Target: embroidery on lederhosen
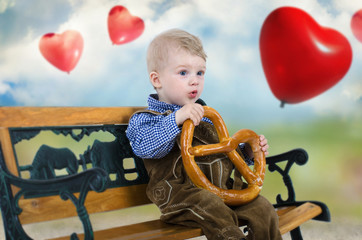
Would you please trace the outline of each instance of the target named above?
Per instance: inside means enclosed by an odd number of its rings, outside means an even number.
[[[152,192],[154,203],[160,208],[161,208],[169,203],[172,191],[172,185],[166,180],[159,182],[153,189],[153,194]]]

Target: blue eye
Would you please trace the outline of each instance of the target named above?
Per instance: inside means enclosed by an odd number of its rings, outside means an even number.
[[[203,76],[204,74],[204,72],[202,71],[200,71],[196,74],[199,76]]]
[[[188,73],[186,71],[182,71],[179,73],[181,76],[184,76]]]

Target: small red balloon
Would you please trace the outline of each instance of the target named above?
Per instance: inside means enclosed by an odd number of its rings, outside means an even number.
[[[357,39],[361,42],[362,42],[362,9],[358,11],[352,16],[351,22],[351,26],[352,32]]]
[[[275,10],[268,15],[263,24],[260,35],[260,40],[259,44],[262,64],[269,86],[275,97],[284,103],[298,103],[312,98],[324,92],[333,86],[342,79],[347,72],[351,64],[352,58],[352,49],[347,39],[340,33],[333,29],[320,26],[309,14],[297,8],[291,7],[283,7]]]
[[[127,43],[139,37],[143,32],[145,27],[144,22],[142,19],[136,16],[132,16],[129,11],[125,7],[121,6],[114,6],[110,11],[108,17],[108,32],[111,40],[113,44],[118,44],[116,45]]]
[[[42,36],[39,43],[39,49],[44,58],[53,65],[57,68],[68,73],[74,69],[78,62],[82,54],[83,48],[83,39],[80,33],[76,31],[72,30],[68,30],[61,34],[49,33]]]

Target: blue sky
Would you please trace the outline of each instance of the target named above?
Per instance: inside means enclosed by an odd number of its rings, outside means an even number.
[[[358,0],[345,1],[341,0],[320,1],[314,0],[197,0],[192,1],[182,0],[167,1],[157,0],[130,0],[126,1],[96,0],[53,0],[0,0],[0,106],[144,106],[149,93],[155,92],[148,81],[145,60],[145,55],[148,44],[155,35],[170,28],[182,28],[200,37],[208,55],[205,88],[202,98],[212,107],[219,111],[227,122],[239,122],[246,125],[302,121],[331,116],[343,119],[362,121],[362,43],[357,41],[350,29],[351,16],[362,7],[362,1]],[[281,110],[279,101],[271,93],[262,68],[259,50],[259,33],[264,20],[270,12],[281,6],[295,6],[309,13],[319,24],[339,31],[349,40],[353,51],[352,65],[343,79],[328,91],[310,100],[297,104],[287,105]],[[82,34],[84,41],[84,49],[79,63],[70,74],[61,71],[49,64],[40,53],[38,47],[41,36],[50,32],[61,33],[69,29],[77,30]],[[141,17],[145,22],[145,31],[139,38],[132,42],[122,45],[112,45],[107,32],[107,18],[109,10],[116,5],[123,5],[134,15]]]

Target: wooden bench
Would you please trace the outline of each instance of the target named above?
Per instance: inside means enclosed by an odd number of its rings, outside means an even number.
[[[151,239],[185,239],[203,235],[200,229],[167,224],[157,220],[150,221],[93,232],[89,214],[151,204],[145,193],[148,179],[142,160],[134,155],[125,134],[129,117],[140,108],[135,107],[0,107],[0,201],[6,239],[31,239],[24,230],[23,225],[39,222],[78,216],[85,231],[77,236],[74,232],[69,238],[73,239]],[[290,232],[293,239],[303,239],[299,227],[302,223],[311,219],[326,221],[330,221],[328,206],[320,202],[312,201],[296,201],[289,170],[295,164],[304,165],[309,157],[303,149],[296,149],[285,153],[267,158],[268,170],[280,172],[288,192],[288,198],[284,201],[279,193],[276,199],[275,207],[279,217],[280,230],[282,234]],[[61,148],[49,146],[49,137],[65,139],[75,147],[79,146],[78,155],[69,147]],[[83,142],[96,133],[101,134],[106,140],[93,140],[88,143],[88,148],[82,150]],[[21,149],[29,151],[24,154]],[[66,237],[56,239],[70,239]]]

